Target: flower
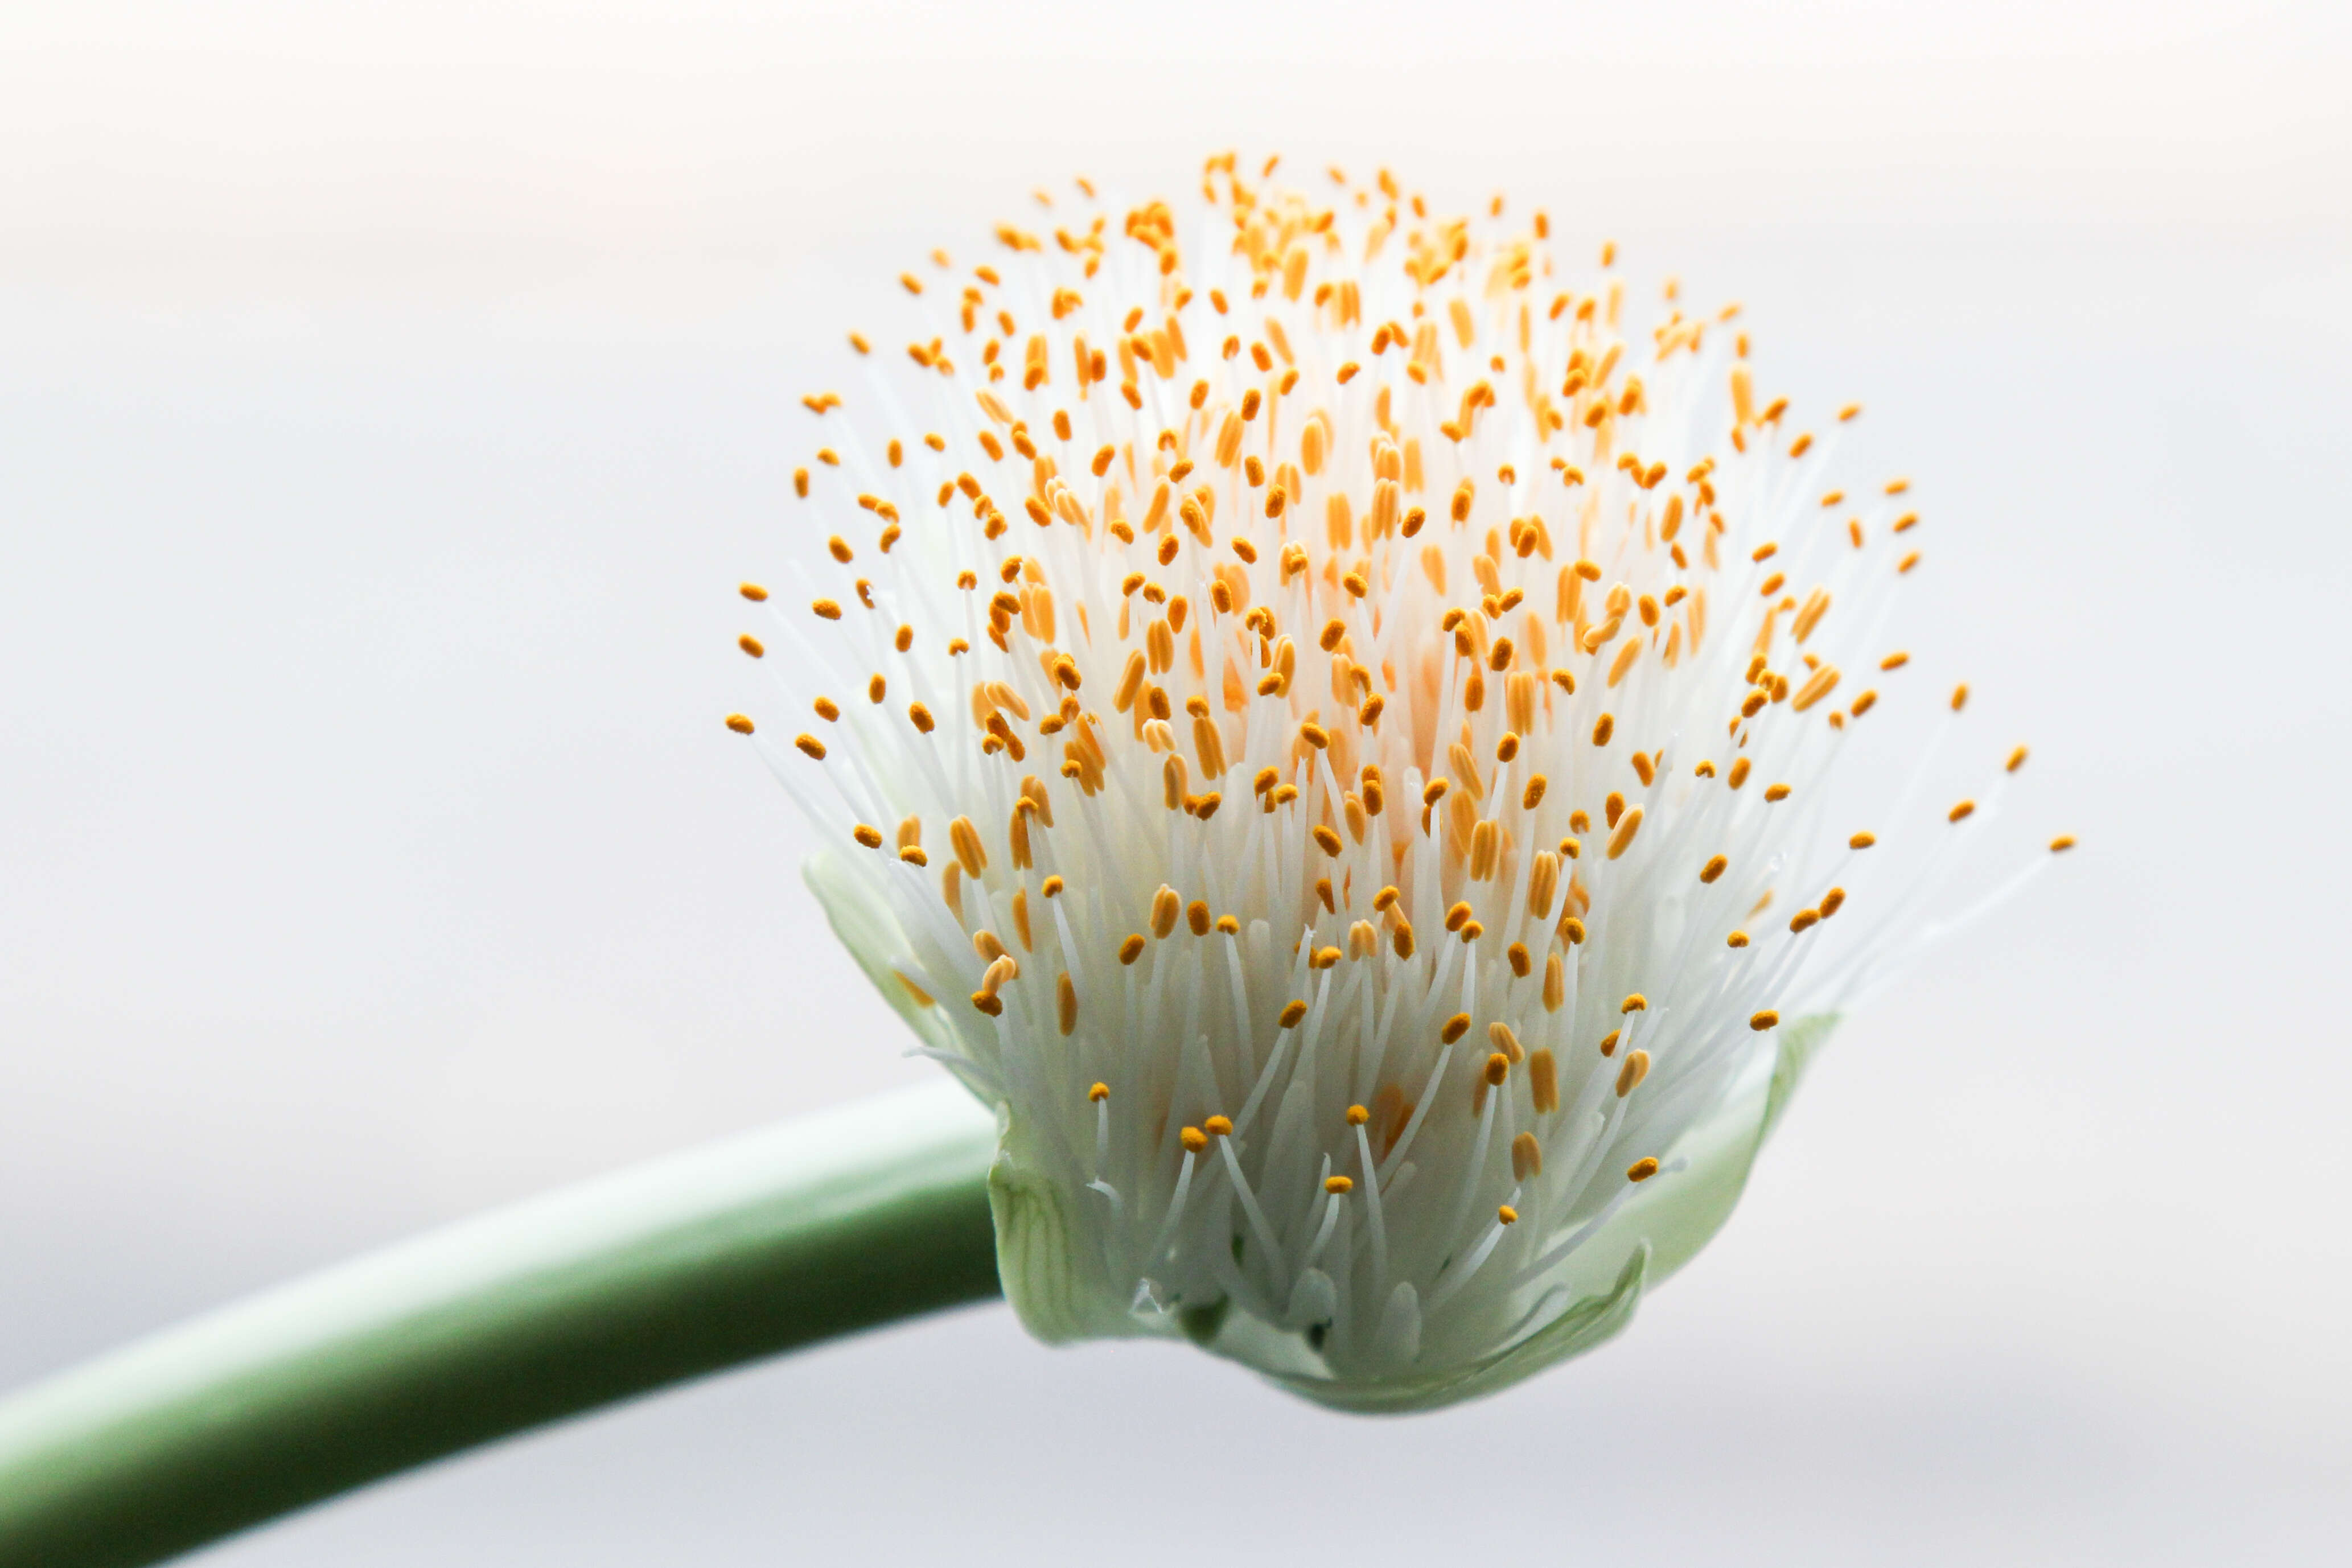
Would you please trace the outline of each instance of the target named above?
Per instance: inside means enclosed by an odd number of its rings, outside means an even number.
[[[735,714],[828,843],[808,875],[848,948],[934,1056],[1001,1115],[992,1191],[1005,1291],[1037,1336],[1185,1335],[1335,1406],[1409,1409],[1481,1394],[1600,1342],[1723,1223],[1806,1060],[1857,991],[1921,935],[1914,908],[1956,856],[1937,843],[1908,883],[1870,884],[1874,832],[1952,840],[1991,803],[1832,823],[1824,779],[1908,658],[1883,640],[1896,589],[1920,560],[1904,481],[1843,491],[1830,455],[1848,407],[1815,434],[1759,387],[1736,309],[1687,314],[1668,283],[1656,319],[1636,328],[1609,246],[1598,272],[1555,275],[1545,215],[1438,219],[1388,176],[1314,194],[1247,180],[1229,154],[1208,164],[1198,205],[1083,204],[1048,236],[1000,225],[996,262],[902,277],[924,322],[901,355],[851,339],[871,372],[866,392],[806,397],[824,444],[794,477],[839,570],[769,604],[770,639],[743,637],[809,728],[786,744]]]

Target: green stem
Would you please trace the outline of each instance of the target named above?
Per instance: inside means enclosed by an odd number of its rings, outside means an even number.
[[[382,1477],[516,1431],[814,1341],[999,1293],[985,1175],[995,1145],[992,1120],[952,1083],[893,1095],[620,1173],[449,1228],[226,1308],[57,1377],[0,1404],[0,1568],[121,1568],[154,1562]]]

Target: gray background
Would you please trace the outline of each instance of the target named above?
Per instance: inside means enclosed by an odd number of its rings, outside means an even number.
[[[0,1382],[21,1382],[253,1288],[566,1179],[918,1077],[887,1014],[836,954],[793,870],[805,841],[787,803],[715,718],[738,700],[730,583],[799,542],[782,485],[810,433],[795,404],[874,282],[1075,171],[1169,189],[1223,145],[1401,171],[1460,203],[1501,187],[1549,207],[1570,247],[1619,238],[1635,272],[1748,300],[1769,367],[1801,400],[1866,399],[1867,461],[1916,474],[1931,528],[1913,643],[1960,661],[1981,695],[1984,747],[2033,739],[2014,841],[2068,827],[2086,848],[1889,994],[1826,1055],[1730,1230],[1609,1350],[1474,1408],[1377,1424],[1321,1415],[1203,1358],[1154,1346],[1042,1351],[997,1308],[873,1336],[499,1446],[215,1550],[218,1568],[303,1564],[1292,1560],[1510,1551],[1521,1561],[1727,1563],[2338,1562],[2352,1533],[2344,910],[2352,383],[2352,31],[2319,5],[1308,6],[821,11],[671,1],[659,6],[15,6],[0,23]]]

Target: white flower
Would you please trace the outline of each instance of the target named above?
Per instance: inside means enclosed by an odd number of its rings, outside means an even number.
[[[873,349],[864,392],[809,397],[825,446],[796,477],[840,570],[773,604],[764,658],[803,736],[766,749],[778,776],[832,841],[808,874],[847,946],[935,1055],[1003,1118],[993,1188],[1005,1291],[1041,1338],[1181,1333],[1330,1404],[1370,1409],[1421,1406],[1482,1393],[1604,1339],[1723,1221],[1804,1061],[1858,987],[1920,936],[1914,909],[1948,850],[1898,886],[1869,883],[1873,832],[1957,839],[1969,805],[1832,823],[1823,779],[1906,657],[1889,638],[1895,589],[1918,559],[1902,482],[1842,490],[1830,464],[1838,416],[1814,434],[1758,386],[1730,309],[1633,323],[1613,273],[1555,275],[1544,217],[1431,218],[1389,178],[1306,193],[1254,183],[1213,161],[1199,204],[1051,212],[1049,235],[1001,227],[992,265],[903,279],[923,319],[905,350]]]

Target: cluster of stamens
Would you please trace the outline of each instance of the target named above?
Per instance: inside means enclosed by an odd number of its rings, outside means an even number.
[[[1782,1011],[1828,1012],[1892,949],[1896,904],[1924,894],[1950,854],[1883,897],[1884,921],[1847,915],[1877,831],[1928,832],[1910,821],[1838,831],[1822,822],[1821,779],[1909,661],[1878,642],[1893,588],[1920,562],[1905,480],[1850,493],[1829,480],[1830,442],[1759,392],[1736,308],[1686,315],[1669,282],[1656,323],[1633,329],[1611,248],[1581,286],[1555,280],[1545,216],[1437,219],[1391,179],[1333,182],[1328,203],[1244,180],[1230,156],[1211,162],[1192,218],[1155,201],[1112,217],[1081,181],[1082,215],[1044,235],[1001,225],[1007,264],[903,277],[927,323],[898,355],[855,337],[870,391],[805,398],[824,443],[793,486],[830,524],[828,583],[770,603],[772,631],[740,638],[810,724],[770,761],[836,850],[813,875],[844,934],[939,1058],[1008,1116],[1006,1159],[1067,1194],[1074,1264],[1103,1307],[1089,1332],[1216,1328],[1232,1311],[1301,1343],[1332,1378],[1375,1377],[1486,1354],[1542,1327],[1593,1273],[1579,1252],[1648,1183],[1670,1189],[1678,1145],[1768,1065]],[[1940,832],[1980,811],[1959,800]]]

